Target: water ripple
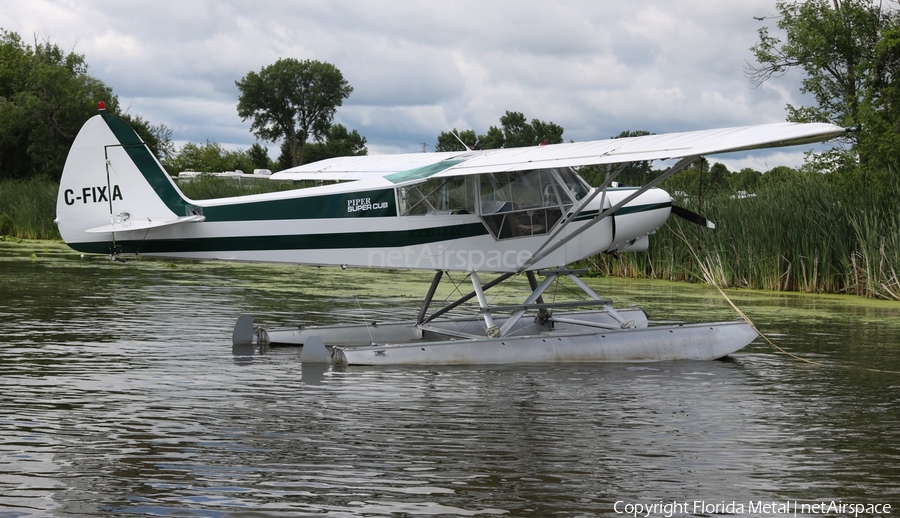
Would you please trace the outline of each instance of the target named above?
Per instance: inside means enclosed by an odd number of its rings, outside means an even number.
[[[6,263],[0,314],[15,320],[14,331],[0,338],[0,516],[198,515],[203,516],[522,516],[610,514],[615,501],[644,502],[703,499],[710,501],[838,498],[889,503],[900,475],[900,441],[897,434],[898,381],[888,375],[836,367],[808,368],[755,344],[727,361],[637,365],[537,366],[498,368],[336,368],[301,365],[297,349],[287,348],[233,354],[229,339],[234,317],[246,308],[292,315],[264,290],[240,288],[218,274],[86,264],[48,268]],[[828,363],[846,361],[841,344],[853,339],[854,324],[830,326],[827,333],[804,321],[781,325],[779,343]],[[880,349],[880,364],[898,364],[898,351]],[[298,311],[321,312],[320,301],[309,295]],[[233,267],[227,274],[240,278],[242,270]]]

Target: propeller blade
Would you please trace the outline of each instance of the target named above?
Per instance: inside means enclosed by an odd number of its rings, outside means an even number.
[[[700,215],[682,207],[677,206],[673,204],[671,207],[671,212],[676,215],[686,220],[711,229],[715,229],[715,224],[711,221]]]

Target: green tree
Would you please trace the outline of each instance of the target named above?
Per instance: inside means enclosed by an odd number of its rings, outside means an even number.
[[[530,146],[545,144],[553,144],[562,143],[563,128],[551,122],[545,122],[533,118],[531,124],[527,122],[525,116],[520,112],[513,112],[507,111],[500,119],[501,127],[497,128],[492,126],[486,135],[478,138],[485,143],[481,147],[485,149],[506,147],[510,148]]]
[[[251,72],[235,83],[240,91],[237,111],[243,120],[253,119],[251,130],[261,139],[272,142],[284,138],[290,149],[292,166],[304,163],[304,152],[309,138],[321,139],[329,129],[336,110],[351,93],[353,89],[334,65],[312,60],[301,61],[291,58],[285,58],[261,69],[259,73]]]
[[[670,192],[678,192],[693,196],[704,196],[724,192],[730,189],[728,180],[731,175],[726,166],[718,162],[711,164],[705,158],[694,162],[691,166],[667,179],[662,183],[662,187]]]
[[[757,85],[799,67],[805,75],[800,91],[813,95],[816,106],[788,106],[788,120],[799,122],[829,122],[844,126],[858,126],[860,131],[847,135],[851,153],[858,153],[860,163],[865,165],[870,159],[880,164],[893,162],[899,139],[898,132],[900,121],[900,96],[897,89],[897,73],[900,60],[900,21],[896,9],[868,0],[807,0],[775,3],[779,14],[777,25],[785,34],[785,41],[770,34],[767,26],[759,29],[759,42],[751,48],[758,65],[747,64],[748,77]],[[829,163],[853,164],[854,160],[829,157]]]
[[[321,141],[308,144],[306,154],[306,161],[307,163],[340,156],[360,156],[367,155],[366,138],[362,136],[355,130],[349,131],[343,124],[334,124],[330,128],[325,136]]]
[[[564,142],[562,136],[564,129],[555,123],[534,119],[529,123],[521,112],[513,112],[507,111],[500,119],[501,127],[491,126],[486,133],[475,138],[474,130],[443,132],[437,137],[436,151],[460,151],[464,148],[454,134],[458,134],[469,147],[475,149],[494,149],[533,146],[543,144],[555,144]]]
[[[498,149],[506,147],[506,138],[502,129],[498,128],[495,125],[488,128],[487,134],[478,135],[478,139],[477,149]]]
[[[739,171],[731,175],[729,179],[729,184],[732,191],[737,192],[743,191],[746,192],[754,192],[760,181],[761,173],[751,168],[744,168]]]
[[[110,89],[100,81],[88,75],[84,57],[74,53],[66,53],[50,42],[36,42],[34,47],[26,45],[17,34],[2,30],[0,34],[0,177],[19,178],[34,176],[45,176],[58,180],[70,147],[83,123],[96,113],[98,100],[107,100],[108,109],[116,110],[117,102]]]
[[[247,152],[242,150],[231,151],[224,148],[216,142],[208,142],[205,144],[187,143],[181,149],[174,153],[163,162],[166,169],[170,174],[175,175],[182,171],[213,172],[235,171],[239,170],[246,173],[251,172],[254,167],[253,161]]]
[[[797,183],[807,174],[796,169],[786,166],[776,166],[764,174],[761,175],[759,185],[784,184],[792,184]]]
[[[127,122],[131,126],[152,152],[160,161],[164,161],[175,153],[174,143],[172,141],[172,131],[164,124],[153,125],[138,115],[131,115],[127,113],[117,115]]]
[[[716,162],[705,170],[706,174],[704,188],[713,191],[723,191],[729,189],[729,179],[731,174],[725,165],[719,162]]]
[[[0,178],[21,178],[39,176],[59,180],[69,150],[81,126],[97,112],[97,101],[105,101],[107,113],[119,112],[118,99],[105,84],[87,73],[88,66],[83,55],[67,53],[49,41],[36,41],[33,47],[25,44],[18,34],[0,29]],[[153,126],[139,116],[119,114],[133,126],[138,134],[161,160],[172,152],[171,131],[163,125]]]
[[[280,147],[280,153],[278,157],[275,162],[276,170],[281,171],[293,167],[293,157],[291,151],[290,146],[288,141],[283,141]]]
[[[455,128],[450,132],[441,132],[438,136],[435,148],[435,152],[460,151],[464,151],[463,143],[471,149],[474,149],[478,143],[478,138],[474,130],[465,130],[460,132]],[[461,144],[460,140],[464,141]]]
[[[309,163],[340,156],[361,156],[367,154],[366,139],[355,130],[349,132],[346,127],[340,124],[334,124],[322,141],[308,144],[305,163]],[[281,146],[281,152],[276,162],[279,171],[293,167],[291,157],[290,149],[287,142],[283,142]]]
[[[900,22],[895,16],[892,26],[884,29],[881,34],[881,38],[875,46],[873,73],[860,109],[860,121],[862,129],[870,137],[861,142],[861,156],[866,157],[874,157],[875,165],[896,168],[897,162],[896,155],[900,145]]]
[[[254,169],[267,169],[271,170],[274,166],[274,165],[268,154],[268,149],[256,142],[248,149],[247,154],[252,164]]]

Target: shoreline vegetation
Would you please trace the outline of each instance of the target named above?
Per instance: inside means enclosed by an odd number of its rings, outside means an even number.
[[[900,213],[896,210],[900,184],[894,180],[888,193],[868,185],[858,185],[850,192],[841,188],[821,174],[797,175],[790,182],[772,182],[759,186],[754,193],[738,195],[723,192],[703,199],[701,204],[696,198],[676,199],[674,203],[700,212],[716,224],[716,229],[701,228],[680,218],[672,218],[651,238],[648,252],[625,254],[618,258],[607,255],[593,256],[584,262],[591,271],[604,275],[709,283],[724,288],[747,288],[755,290],[845,294],[900,301]]]
[[[596,275],[711,283],[723,288],[743,288],[768,291],[849,294],[875,299],[900,300],[900,211],[896,210],[900,194],[900,181],[894,180],[886,193],[882,182],[878,188],[860,184],[851,193],[828,181],[824,174],[798,176],[787,182],[772,182],[762,185],[752,193],[740,196],[724,192],[707,196],[700,200],[690,197],[675,200],[677,204],[698,211],[716,223],[717,229],[706,229],[673,217],[651,237],[648,252],[593,256],[579,263]],[[54,222],[58,183],[49,179],[0,181],[0,239],[60,240],[60,236]],[[192,199],[205,199],[293,188],[298,186],[273,182],[235,182],[212,177],[203,177],[179,186]]]

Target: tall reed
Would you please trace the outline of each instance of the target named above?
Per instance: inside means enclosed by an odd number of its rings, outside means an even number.
[[[8,180],[0,181],[0,235],[7,235],[25,239],[59,239],[60,235],[56,226],[53,222],[55,215],[58,184],[50,179],[42,178],[35,178],[27,180]]]
[[[897,204],[900,199],[900,181],[897,174],[890,174],[886,181],[878,182],[879,188],[864,186],[855,193],[859,201],[867,210],[854,210],[847,215],[854,232],[855,249],[851,257],[851,265],[848,277],[848,292],[871,298],[883,298],[900,300],[900,223],[900,213],[897,208]]]
[[[598,256],[587,260],[589,267],[607,275],[641,276],[671,280],[705,281],[724,286],[771,290],[841,293],[847,292],[869,297],[900,299],[900,214],[894,209],[900,190],[895,184],[893,193],[866,186],[857,186],[851,191],[837,187],[824,174],[799,175],[789,182],[764,184],[753,196],[741,198],[729,195],[706,196],[700,208],[698,198],[679,199],[676,203],[695,211],[699,209],[718,226],[712,231],[674,217],[650,239],[650,248],[647,253],[624,254],[620,257]]]

